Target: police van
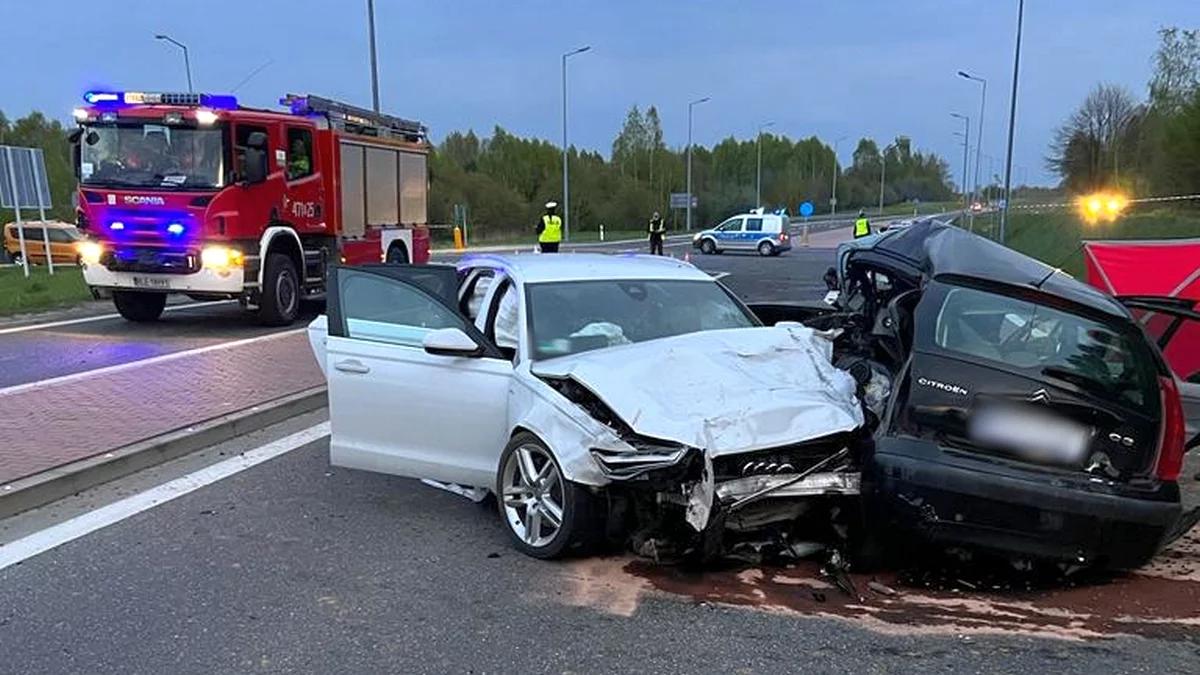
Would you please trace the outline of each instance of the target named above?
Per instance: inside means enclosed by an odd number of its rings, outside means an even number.
[[[791,238],[788,231],[789,219],[786,215],[764,213],[762,208],[747,213],[731,217],[716,227],[698,232],[693,239],[693,246],[705,254],[721,253],[727,250],[738,251],[756,251],[763,256],[774,256],[791,249]]]

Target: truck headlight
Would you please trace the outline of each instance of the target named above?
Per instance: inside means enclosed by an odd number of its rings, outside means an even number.
[[[76,246],[78,254],[82,263],[86,265],[94,265],[98,264],[105,248],[100,243],[93,241],[81,241]]]
[[[244,258],[241,250],[225,246],[205,246],[201,252],[201,262],[204,267],[220,271],[243,267]]]

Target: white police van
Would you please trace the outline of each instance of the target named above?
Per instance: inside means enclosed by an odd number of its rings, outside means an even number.
[[[699,232],[693,238],[693,247],[706,254],[720,253],[727,250],[756,251],[763,256],[773,256],[791,249],[791,239],[788,229],[789,218],[785,215],[764,213],[762,209],[757,209],[749,213],[733,216],[716,227]]]

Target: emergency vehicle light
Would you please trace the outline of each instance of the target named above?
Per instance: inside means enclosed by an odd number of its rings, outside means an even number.
[[[235,109],[239,106],[236,97],[228,94],[141,92],[128,91],[124,92],[104,92],[90,91],[85,93],[83,97],[86,102],[93,105],[110,104],[120,105],[155,104],[187,106],[200,106],[219,109]]]

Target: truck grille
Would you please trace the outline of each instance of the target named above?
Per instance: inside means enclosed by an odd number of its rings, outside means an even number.
[[[114,272],[134,272],[168,274],[191,274],[200,271],[200,262],[199,255],[193,251],[164,249],[145,247],[128,247],[106,252],[102,257],[100,262],[107,269]]]

